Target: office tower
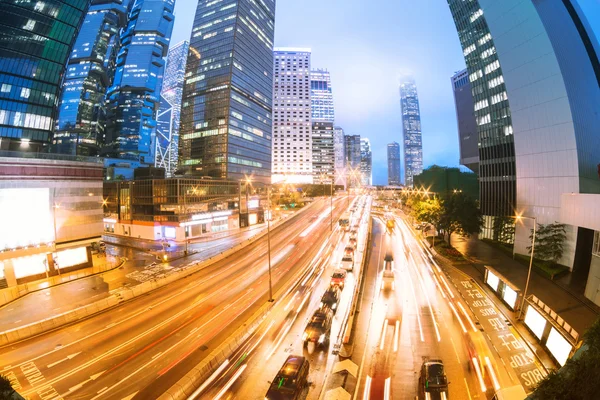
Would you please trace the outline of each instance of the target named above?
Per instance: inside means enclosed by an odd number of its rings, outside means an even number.
[[[457,29],[471,82],[479,141],[481,205],[487,227],[493,226],[493,216],[512,216],[516,213],[536,218],[538,225],[560,221],[564,199],[576,193],[600,193],[597,169],[600,140],[600,67],[598,43],[576,1],[568,0],[560,2],[470,1],[448,0]],[[581,265],[574,262],[577,257],[589,257],[589,245],[593,240],[593,231],[570,225],[567,229],[564,257],[558,262],[568,266]],[[531,219],[516,224],[515,251],[521,254],[528,254]]]
[[[360,181],[361,150],[361,139],[360,135],[344,135],[345,163],[345,173],[350,187],[356,187]]]
[[[240,180],[249,177],[254,181],[271,182],[271,148],[274,20],[275,0],[263,0],[259,2],[243,0],[227,4],[208,0],[200,0],[197,6],[188,56],[183,93],[181,121],[179,136],[179,166],[185,174]]]
[[[106,162],[107,167],[113,162],[110,158],[131,161],[133,166],[139,163],[146,165],[154,165],[154,143],[156,131],[156,121],[165,62],[174,20],[173,12],[174,0],[136,0],[130,8],[127,25],[120,35],[121,47],[117,57],[117,67],[114,81],[107,93],[107,104],[108,112],[104,147],[102,153],[108,158]]]
[[[401,186],[401,169],[400,162],[401,164],[400,153],[400,146],[397,142],[393,142],[387,145],[387,152],[388,174],[388,186]]]
[[[361,154],[360,168],[361,176],[361,184],[364,186],[372,186],[372,154],[370,140],[367,138],[360,138]]]
[[[99,146],[104,139],[104,132],[106,121],[105,97],[107,88],[112,84],[115,71],[116,57],[120,44],[119,31],[127,24],[127,9],[122,0],[92,0],[88,11],[71,52],[59,102],[59,108],[51,151],[64,154],[94,156],[99,154]]]
[[[312,153],[313,183],[330,183],[332,178],[334,179],[335,165],[334,138],[334,132],[333,123],[329,122],[313,122],[312,131]]]
[[[404,167],[405,179],[405,186],[409,187],[413,187],[413,176],[421,173],[423,169],[422,141],[421,126],[419,103],[415,81],[409,77],[403,79],[400,84],[400,90],[403,130]]]
[[[336,173],[336,176],[341,176],[345,167],[345,145],[344,132],[342,128],[335,126],[334,129],[334,150],[335,160],[334,165]]]
[[[281,182],[298,183],[313,183],[312,146],[311,98],[310,79],[310,49],[294,48],[276,48],[274,52],[273,113],[273,172],[272,179],[273,183]]]
[[[57,111],[57,103],[68,58],[89,4],[89,0],[56,0],[51,2],[12,0],[5,0],[0,3],[1,16],[0,29],[3,39],[0,46],[0,150],[39,151],[51,142]]]
[[[169,48],[161,92],[160,103],[157,119],[155,156],[155,167],[164,168],[167,177],[171,177],[177,168],[181,103],[183,91],[185,70],[189,46],[189,42],[183,41]]]
[[[479,174],[479,157],[477,125],[474,112],[474,105],[469,78],[468,70],[464,69],[454,75],[451,79],[457,118],[460,156],[460,164],[465,166],[475,173]]]
[[[313,122],[325,122],[334,123],[334,106],[332,89],[331,85],[330,74],[327,70],[321,69],[315,69],[310,72],[311,80],[311,113]]]

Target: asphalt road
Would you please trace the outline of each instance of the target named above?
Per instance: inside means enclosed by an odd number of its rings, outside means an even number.
[[[48,334],[37,337],[0,350],[0,371],[14,380],[17,391],[31,399],[105,399],[156,398],[214,349],[267,300],[268,286],[266,247],[266,238],[237,253],[204,269],[200,272],[93,317]],[[314,255],[330,235],[328,218],[323,218],[329,211],[329,202],[321,200],[299,217],[272,231],[271,240],[274,291],[278,290],[291,278],[310,268]],[[341,212],[343,201],[335,201],[334,217]]]

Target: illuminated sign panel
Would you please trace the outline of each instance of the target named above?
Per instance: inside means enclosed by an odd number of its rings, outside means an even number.
[[[487,274],[486,283],[496,291],[498,290],[499,280],[499,279],[492,271],[488,270],[487,269]]]
[[[252,199],[248,201],[248,209],[255,209],[259,207],[259,200],[257,199]]]
[[[529,306],[527,309],[524,321],[525,323],[538,339],[541,339],[547,322],[545,318],[533,307]]]
[[[60,251],[56,253],[55,260],[59,268],[65,268],[69,267],[83,264],[88,262],[87,252],[86,247],[82,247],[78,248],[70,249]]]
[[[572,349],[572,345],[560,334],[560,332],[553,327],[550,331],[546,344],[546,346],[561,366],[564,366],[569,357],[570,353]]]
[[[45,243],[50,243],[54,241],[53,217],[50,205],[50,194],[48,188],[19,188],[15,189],[0,189],[0,220],[3,227],[0,231],[0,250],[13,249]]]
[[[517,292],[515,291],[507,285],[505,285],[503,296],[504,301],[514,310],[516,305],[517,297]]]

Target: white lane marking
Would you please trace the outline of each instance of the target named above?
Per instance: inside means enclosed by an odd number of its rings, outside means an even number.
[[[112,328],[113,327],[119,324],[116,322],[114,323],[112,323],[106,326],[106,329]]]
[[[105,387],[103,388],[97,392],[97,394],[101,394],[102,393],[108,389],[108,387]]]
[[[139,392],[137,391],[128,396],[120,400],[130,400]]]
[[[461,364],[461,361],[456,347],[452,337],[450,337],[451,343],[453,347],[455,354],[457,358],[458,363]]]
[[[467,391],[468,395],[470,400],[472,400],[472,398],[469,387],[467,382],[466,377],[463,377],[464,381]]]
[[[400,322],[397,320],[396,320],[394,336],[393,352],[397,352],[398,348],[398,343],[400,326]]]
[[[247,367],[247,364],[244,364],[227,383],[217,395],[218,396],[215,396],[214,400],[219,400],[235,382]]]
[[[226,368],[229,363],[229,359],[226,359],[216,371],[193,393],[192,394],[188,399],[189,400],[194,400],[196,396],[197,396],[216,379],[217,376]]]
[[[160,352],[158,353],[151,357],[153,358],[150,359],[154,359],[162,354],[162,352]]]
[[[22,321],[23,320],[18,320],[14,322],[16,324]]]
[[[70,360],[82,352],[79,352],[69,355],[66,357],[53,363],[47,365],[47,368],[50,368],[63,362],[64,361]]]
[[[385,338],[388,324],[388,319],[385,319],[383,327],[382,332],[380,343],[380,350],[383,350],[385,342]]]
[[[92,381],[96,379],[106,371],[102,371],[102,372],[90,376],[90,378],[82,382],[81,383],[70,388],[69,387],[69,392],[72,392],[77,390],[87,383],[87,382]]]
[[[363,400],[369,400],[370,396],[371,381],[371,377],[367,375],[365,382],[365,386],[363,394]]]

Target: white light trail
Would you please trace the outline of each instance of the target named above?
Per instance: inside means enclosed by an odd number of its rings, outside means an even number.
[[[215,380],[218,375],[226,368],[229,363],[229,359],[226,359],[216,371],[194,392],[192,394],[188,399],[188,400],[192,400],[194,399]]]
[[[298,314],[302,309],[304,305],[309,298],[311,293],[311,291],[309,291],[298,308],[297,310]]]
[[[286,325],[283,331],[283,333],[279,338],[275,345],[271,348],[271,350],[267,356],[265,360],[269,360],[271,356],[275,353],[276,350],[279,346],[284,338],[288,333],[295,320],[295,317],[291,322],[291,323]]]
[[[466,317],[468,321],[474,332],[477,332],[478,330],[476,326],[470,317],[467,313],[465,309],[462,304],[462,303],[459,302],[458,305]]]
[[[485,393],[487,390],[487,388],[483,379],[482,373],[477,357],[473,357],[472,359],[476,372],[477,377],[480,385],[481,390]]]
[[[383,327],[382,332],[380,343],[380,350],[383,350],[385,342],[385,338],[388,324],[388,319],[385,319]]]
[[[321,213],[313,223],[304,231],[300,234],[300,237],[303,238],[307,236],[321,221],[323,219],[329,215],[329,213],[333,210],[328,208],[328,209]],[[332,208],[335,209],[335,207]]]
[[[441,336],[431,303],[428,292],[425,286],[425,284],[414,258],[411,253],[411,258],[413,262],[415,270],[417,275],[427,302],[430,313],[432,319],[438,342],[442,341],[441,340]]]
[[[388,400],[390,399],[391,383],[391,377],[387,377],[389,378],[386,378],[384,388],[384,400]]]
[[[410,284],[411,291],[413,295],[415,305],[415,309],[417,317],[417,320],[419,328],[421,342],[425,342],[424,337],[423,330],[420,318],[420,313],[417,299],[414,287],[412,280],[412,277],[409,277],[407,280]]]
[[[367,375],[365,382],[365,386],[363,394],[363,400],[369,400],[370,396],[371,382],[371,377]]]
[[[399,333],[400,327],[400,321],[397,320],[395,326],[393,350],[395,352],[397,352],[398,348]]]
[[[258,339],[254,345],[247,353],[248,356],[258,345],[263,339],[271,328],[275,323],[275,322],[273,319],[266,329],[262,336]]]
[[[442,281],[447,290],[453,300],[455,297],[448,284],[443,276],[440,276],[440,278]]]
[[[467,330],[464,324],[452,302],[450,302],[448,303],[458,321],[459,321],[461,327],[463,331],[464,334],[465,332],[466,334]]]
[[[219,393],[214,398],[214,400],[219,400],[235,382],[247,367],[247,364],[244,364],[234,375],[227,383]]]
[[[300,292],[299,289],[290,300],[284,309],[284,311],[288,311],[288,310],[295,299]]]
[[[493,366],[488,356],[485,356],[485,361],[491,376],[493,385],[496,391],[500,389],[500,385],[495,373]]]

